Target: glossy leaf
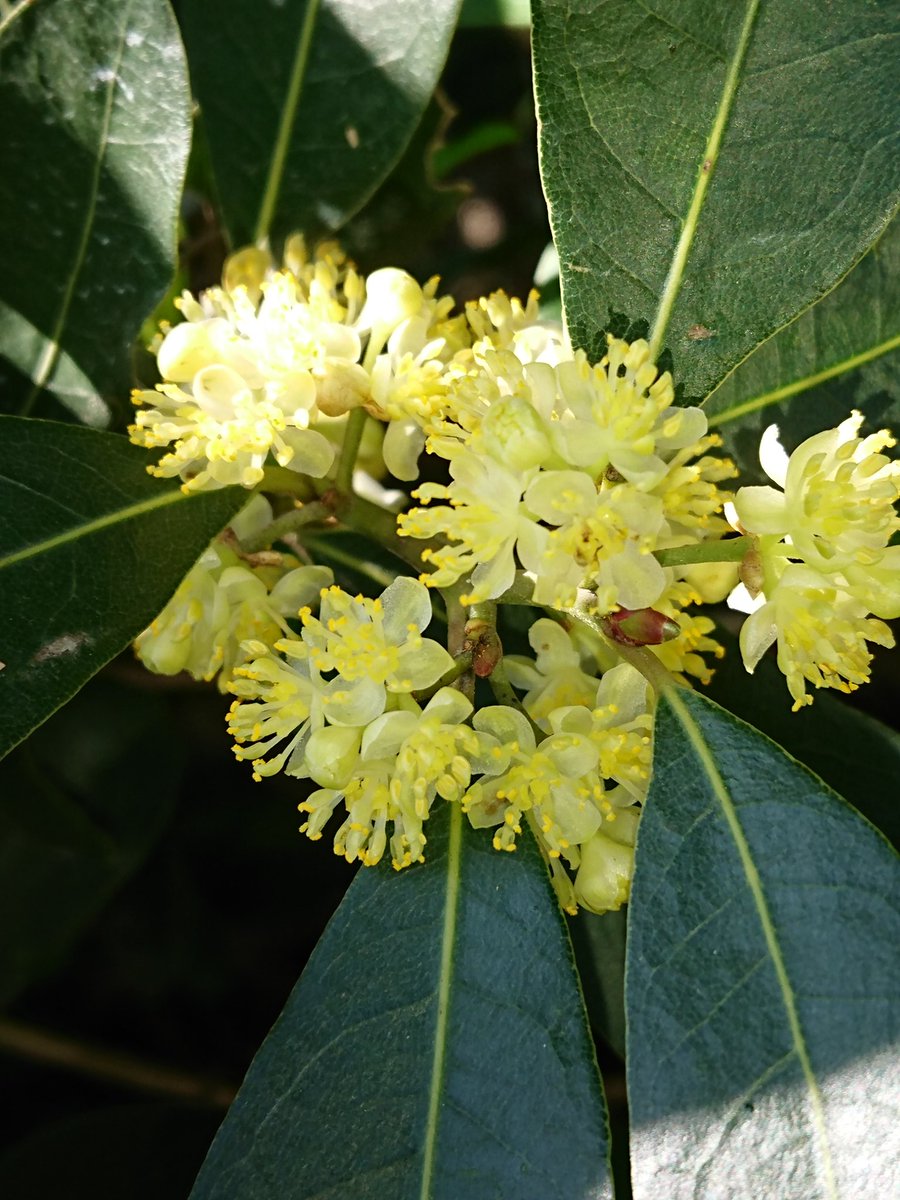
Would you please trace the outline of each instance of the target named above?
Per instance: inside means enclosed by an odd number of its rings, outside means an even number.
[[[898,1077],[895,1048],[900,970],[895,948],[900,931],[897,859],[885,840],[818,779],[759,733],[697,694],[679,690],[662,698],[657,715],[652,786],[640,827],[630,913],[626,992],[628,1012],[628,1076],[635,1200],[743,1200],[748,1196],[788,1196],[798,1200],[890,1194]]]
[[[725,449],[742,468],[742,483],[768,482],[758,462],[760,436],[769,425],[778,424],[782,444],[790,451],[815,432],[838,424],[857,408],[867,417],[866,433],[887,426],[896,430],[900,425],[900,222],[895,221],[876,245],[834,291],[759,348],[709,397],[705,405],[711,427],[723,437]]]
[[[646,322],[654,356],[667,349],[685,397],[703,397],[765,339],[832,288],[878,237],[893,213],[900,189],[895,22],[889,7],[837,0],[824,11],[814,0],[753,0],[711,7],[705,0],[662,0],[651,8],[634,0],[580,3],[569,0],[535,0],[533,41],[544,184],[560,259],[566,313],[573,340],[597,357],[606,345],[601,332],[623,315],[627,322]]]
[[[5,1006],[24,988],[57,966],[114,891],[140,864],[170,821],[184,754],[159,697],[130,692],[98,678],[0,764],[0,1004]],[[138,772],[133,768],[137,758],[143,764]]]
[[[763,657],[751,678],[744,669],[736,639],[718,631],[716,637],[726,648],[725,658],[716,665],[715,675],[705,694],[767,735],[816,774],[853,805],[900,850],[900,806],[897,802],[897,782],[900,777],[900,734],[838,694],[823,688],[815,693],[814,703],[795,713],[790,712],[792,701],[783,675],[776,665],[773,650]],[[880,651],[872,670],[877,680],[890,651]]]
[[[19,742],[76,692],[96,671],[127,645],[161,609],[205,546],[248,498],[242,488],[184,496],[177,482],[156,480],[146,474],[147,455],[117,435],[50,422],[0,416],[0,506],[5,518],[0,527],[0,661],[0,757]]]
[[[459,9],[459,0],[369,0],[365,5],[347,0],[282,0],[265,6],[264,17],[254,0],[223,0],[214,6],[214,20],[208,0],[187,0],[180,8],[194,87],[203,110],[211,157],[227,226],[236,245],[271,235],[277,240],[296,230],[311,233],[337,229],[360,208],[398,161],[423,112],[443,65]]]
[[[0,104],[5,128],[0,150],[0,401],[3,412],[44,413],[48,395],[88,424],[105,426],[128,386],[128,351],[144,318],[162,296],[174,272],[176,219],[190,140],[190,101],[184,55],[174,18],[166,0],[45,0],[13,8],[0,23]]]
[[[195,1200],[241,1196],[243,1200],[298,1200],[323,1196],[402,1200],[475,1200],[515,1195],[516,1200],[592,1200],[610,1195],[603,1099],[564,926],[536,849],[526,838],[513,856],[494,852],[488,835],[471,831],[457,807],[443,806],[429,821],[428,862],[396,874],[388,867],[360,870],[276,1025],[261,1049],[221,1130],[191,1196]]]

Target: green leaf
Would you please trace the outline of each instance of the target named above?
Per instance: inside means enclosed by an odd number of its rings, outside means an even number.
[[[679,690],[662,697],[657,715],[653,781],[640,829],[630,913],[626,992],[628,1011],[628,1076],[635,1200],[678,1200],[700,1196],[726,1200],[758,1196],[824,1200],[891,1193],[897,1078],[895,1050],[900,964],[895,950],[900,932],[896,858],[885,840],[818,779],[752,728],[695,693]]]
[[[814,703],[795,713],[790,712],[792,700],[771,652],[759,663],[751,679],[744,668],[736,639],[719,630],[715,636],[727,648],[724,660],[716,664],[715,675],[705,694],[767,735],[816,774],[854,806],[900,850],[900,806],[897,802],[897,781],[900,776],[900,734],[859,709],[838,694],[823,689],[816,692]],[[879,664],[876,660],[873,669],[877,678]]]
[[[236,245],[270,236],[279,239],[296,230],[311,232],[337,229],[360,208],[398,161],[423,112],[444,63],[459,9],[459,0],[370,0],[365,5],[344,0],[281,0],[261,8],[244,0],[225,0],[215,6],[215,21],[205,0],[187,0],[180,8],[194,87],[201,105],[226,223]]]
[[[163,294],[173,274],[176,219],[190,140],[190,108],[186,66],[177,27],[166,0],[45,0],[15,8],[0,22],[0,107],[5,125],[0,154],[0,407],[27,415],[48,411],[48,395],[90,425],[106,425],[128,385],[128,351],[144,318]]]
[[[292,1200],[352,1196],[354,1200],[480,1200],[500,1196],[526,1200],[594,1200],[610,1196],[604,1104],[564,926],[535,847],[525,838],[514,856],[493,851],[489,836],[470,830],[457,805],[446,805],[429,820],[428,861],[397,874],[382,868],[361,869],[277,1023],[260,1050],[191,1194],[194,1200],[240,1196],[244,1200]]]
[[[668,348],[676,380],[688,396],[704,396],[760,343],[834,286],[879,236],[895,209],[900,179],[897,123],[896,22],[889,7],[837,0],[825,12],[815,0],[748,0],[711,9],[706,0],[663,0],[651,7],[636,0],[576,4],[569,0],[535,0],[533,40],[543,179],[561,263],[564,301],[572,339],[596,358],[604,351],[602,332],[623,315],[630,322],[647,322],[654,357]]]
[[[236,488],[186,497],[176,482],[154,479],[146,474],[147,455],[117,435],[49,422],[0,415],[0,509],[6,518],[0,526],[0,675],[0,758],[66,701],[105,663],[121,651],[158,613],[209,541],[246,501],[247,492]]]
[[[889,354],[895,368],[900,356],[900,278],[900,222],[896,220],[837,288],[749,356],[713,393],[704,405],[710,425],[729,435],[738,428],[753,428],[756,440],[764,427],[777,420],[790,438],[793,412],[805,415],[808,422],[817,420],[816,387]],[[895,415],[900,417],[900,389],[894,400]]]
[[[569,926],[587,1010],[592,1026],[619,1055],[624,1058],[626,1037],[624,998],[624,984],[626,941],[626,911],[621,909],[599,915],[583,910],[571,921]]]
[[[528,0],[463,0],[459,21],[460,28],[477,28],[502,26],[528,28],[531,22],[530,4]]]
[[[0,988],[0,1005],[6,1005],[25,987],[56,967],[119,885],[133,873],[165,829],[171,816],[183,759],[182,746],[159,697],[132,692],[99,678],[56,714],[24,744],[0,764]]]

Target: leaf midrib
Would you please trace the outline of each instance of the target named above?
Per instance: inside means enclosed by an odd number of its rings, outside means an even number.
[[[299,106],[320,0],[308,0],[299,32],[298,41],[272,154],[255,232],[255,241],[260,242],[267,238],[275,210],[283,176],[287,153]]]
[[[123,11],[123,20],[120,28],[115,62],[108,83],[95,163],[88,194],[81,234],[51,336],[46,342],[32,377],[32,386],[22,406],[20,415],[28,417],[37,398],[48,382],[58,362],[61,351],[61,338],[67,322],[76,286],[86,258],[97,210],[101,180],[109,139],[115,92],[124,55],[125,41],[131,9],[130,3]]]
[[[432,1194],[432,1184],[435,1166],[440,1109],[446,1064],[450,998],[459,903],[462,835],[462,813],[460,804],[451,804],[447,864],[447,883],[438,985],[434,1051],[425,1132],[420,1193],[420,1200],[429,1200]]]
[[[712,791],[719,804],[738,852],[744,874],[751,893],[781,993],[795,1052],[801,1067],[809,1095],[814,1125],[818,1136],[827,1193],[830,1200],[838,1200],[838,1196],[827,1133],[822,1095],[811,1061],[797,1010],[793,988],[790,981],[760,878],[731,797],[699,726],[677,692],[677,687],[666,690],[666,697],[682,726],[708,780]]]
[[[748,52],[761,0],[749,0],[740,35],[728,69],[713,124],[698,170],[691,201],[660,297],[649,339],[651,357],[654,361],[658,358],[676,299],[680,291],[686,266],[693,244],[700,215],[715,168],[734,99],[738,89],[741,71]]]
[[[708,420],[710,427],[723,424],[791,397],[866,364],[900,347],[900,333],[858,353],[836,362],[818,372],[804,376],[790,383],[709,415]]]
[[[90,535],[111,526],[188,498],[182,491],[176,490],[131,505],[82,524],[74,526],[62,533],[16,551],[0,560],[0,570],[37,555],[47,552],[67,543]]]

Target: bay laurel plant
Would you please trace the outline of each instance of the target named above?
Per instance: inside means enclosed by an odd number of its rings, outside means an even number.
[[[896,1076],[898,884],[893,850],[898,740],[847,699],[889,666],[900,602],[898,363],[896,10],[861,0],[745,0],[735,3],[534,0],[530,16],[541,173],[559,266],[561,313],[532,293],[455,296],[369,243],[362,268],[351,255],[356,216],[416,140],[460,16],[454,0],[219,1],[23,0],[0,7],[2,471],[2,747],[16,747],[129,644],[148,671],[207,682],[224,696],[221,745],[259,785],[287,781],[303,835],[360,868],[224,1119],[191,1193],[196,1199],[433,1198],[452,1200],[718,1197],[855,1198],[890,1193]],[[188,196],[203,188],[229,243],[219,278],[201,286],[174,254],[193,127]],[[625,1055],[630,1129],[608,1117],[590,1027],[606,1050]],[[41,948],[9,953],[8,1001],[51,967]],[[113,888],[104,880],[66,935],[48,934],[58,960]],[[530,21],[523,7],[470,3],[463,22]]]

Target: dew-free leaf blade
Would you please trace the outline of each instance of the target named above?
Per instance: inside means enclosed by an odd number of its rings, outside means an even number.
[[[610,1197],[604,1104],[564,927],[537,851],[525,838],[515,855],[498,854],[485,834],[471,831],[456,806],[446,806],[430,818],[427,862],[398,873],[380,867],[360,871],[270,1035],[257,1056],[196,1183],[191,1200],[299,1200],[311,1197],[362,1200],[481,1200],[498,1195],[519,1200],[594,1200]]]
[[[13,10],[0,25],[0,105],[5,132],[0,144],[0,376],[3,411],[34,415],[42,411],[42,398],[48,393],[87,424],[106,425],[128,383],[128,352],[142,322],[164,292],[174,272],[176,219],[190,140],[190,101],[185,60],[175,19],[166,0],[45,0]]]
[[[146,473],[147,455],[116,434],[25,418],[0,416],[0,565],[0,747],[1,757],[65,702],[96,672],[130,642],[161,609],[207,544],[245,502],[248,493],[238,488],[186,497],[175,482],[153,479]]]
[[[889,8],[840,0],[824,9],[812,0],[753,0],[710,7],[704,0],[665,0],[650,6],[631,0],[534,0],[534,60],[541,133],[542,174],[560,259],[567,320],[575,342],[597,357],[612,313],[647,322],[654,355],[667,348],[686,397],[702,397],[762,341],[833,287],[876,239],[894,212],[898,197],[896,22]]]
[[[896,856],[883,838],[817,778],[759,733],[698,694],[679,690],[662,698],[657,716],[653,780],[639,834],[629,925],[627,975],[629,1097],[636,1200],[790,1195],[798,1200],[890,1193],[898,1075],[896,1046],[900,969],[895,950],[900,929],[900,891]]]
[[[724,436],[726,448],[745,469],[758,473],[758,447],[760,434],[769,424],[778,423],[783,443],[789,451],[814,432],[842,421],[854,406],[862,410],[876,427],[900,423],[900,221],[895,221],[862,260],[830,294],[766,342],[746,360],[711,394],[704,406],[712,427]]]
[[[736,638],[726,635],[720,628],[715,635],[727,650],[723,661],[717,663],[714,677],[704,694],[771,738],[853,805],[900,850],[900,806],[897,802],[897,781],[900,777],[900,733],[856,707],[842,695],[824,688],[816,693],[815,702],[795,713],[790,712],[792,700],[772,652],[764,656],[751,678],[744,668]],[[883,662],[872,665],[876,678],[890,651],[878,651]]]
[[[251,0],[189,0],[180,9],[194,87],[203,110],[210,151],[226,223],[236,245],[270,235],[277,240],[296,230],[311,232],[337,229],[362,206],[402,155],[438,79],[458,14],[459,0],[282,0],[263,9]]]

